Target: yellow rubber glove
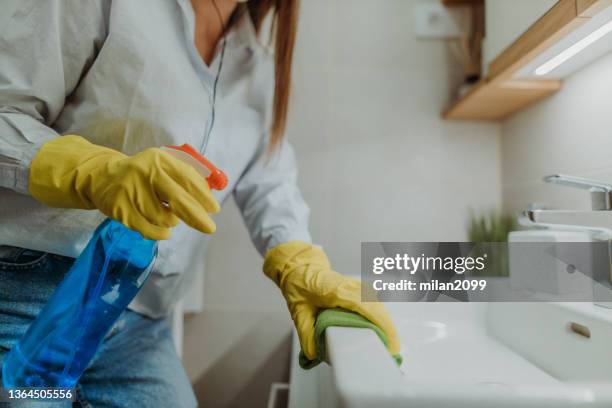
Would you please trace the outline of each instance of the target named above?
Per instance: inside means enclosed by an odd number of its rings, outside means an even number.
[[[392,355],[399,354],[400,344],[395,327],[382,303],[374,302],[361,302],[361,283],[357,280],[346,277],[332,270],[327,257],[321,249],[300,241],[292,241],[278,246],[270,250],[266,255],[263,269],[265,274],[275,282],[281,290],[286,301],[297,330],[303,352],[309,360],[313,360],[317,357],[314,327],[319,310],[340,307],[357,313],[364,317],[384,331],[389,341],[388,348]]]
[[[208,214],[218,212],[220,208],[204,178],[193,168],[158,148],[151,148],[131,157],[112,149],[92,144],[80,136],[69,135],[56,138],[44,144],[36,154],[30,168],[29,189],[34,198],[49,206],[61,208],[96,209],[108,216],[141,233],[145,238],[157,240],[168,239],[171,234],[170,229],[178,224],[180,219],[190,226],[204,233],[213,233],[217,227]]]

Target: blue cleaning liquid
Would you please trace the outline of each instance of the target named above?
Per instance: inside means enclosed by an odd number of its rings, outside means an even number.
[[[4,360],[2,375],[4,388],[31,387],[54,387],[73,388],[94,356],[104,337],[143,285],[150,272],[157,253],[157,242],[145,239],[138,233],[113,220],[107,219],[97,229],[86,247],[23,337],[11,350]]]

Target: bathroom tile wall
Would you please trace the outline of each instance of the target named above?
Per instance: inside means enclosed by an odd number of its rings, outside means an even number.
[[[360,241],[461,240],[466,238],[465,229],[469,208],[489,208],[501,205],[501,190],[499,125],[449,122],[440,120],[440,113],[460,79],[461,72],[448,68],[457,66],[445,42],[416,41],[413,31],[414,0],[303,0],[295,61],[293,103],[287,135],[297,150],[300,168],[300,186],[312,209],[311,223],[313,239],[326,249],[335,268],[344,274],[359,274]],[[284,381],[289,357],[286,340],[292,327],[281,294],[261,273],[261,259],[252,246],[234,204],[228,201],[218,218],[218,230],[213,241],[204,281],[204,311],[187,321],[185,363],[204,406],[239,406],[247,388],[251,397],[250,406],[263,406],[271,381]],[[275,341],[264,341],[266,331]]]
[[[587,209],[591,207],[588,192],[545,184],[541,180],[544,175],[559,173],[587,177],[612,183],[612,54],[604,57],[566,79],[561,91],[543,102],[517,114],[502,125],[503,200],[505,209],[511,212],[519,211],[530,203],[535,202],[561,208]]]

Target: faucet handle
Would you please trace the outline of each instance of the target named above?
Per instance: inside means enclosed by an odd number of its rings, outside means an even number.
[[[578,177],[557,174],[544,177],[544,182],[555,184],[586,190],[590,191],[591,197],[592,210],[612,210],[612,184],[602,182]]]

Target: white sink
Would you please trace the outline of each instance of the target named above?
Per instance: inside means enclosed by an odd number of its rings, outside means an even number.
[[[555,407],[612,407],[612,311],[589,304],[533,303],[399,303],[387,305],[398,328],[402,343],[403,364],[399,369],[371,330],[344,328],[331,328],[326,331],[334,393],[341,406],[351,407],[488,408],[522,407],[526,408]],[[570,328],[572,323],[580,325],[590,332],[590,339]]]

